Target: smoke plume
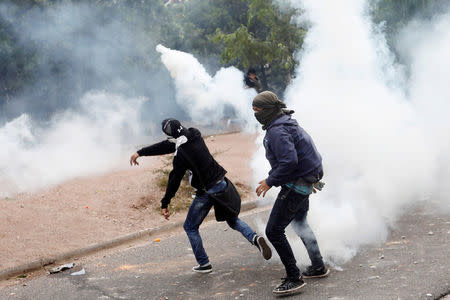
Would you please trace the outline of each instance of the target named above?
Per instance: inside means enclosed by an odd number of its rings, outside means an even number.
[[[175,83],[176,89],[176,100],[179,105],[186,110],[190,117],[196,124],[209,125],[217,124],[223,119],[232,119],[240,123],[242,127],[247,127],[251,124],[256,124],[252,116],[251,103],[256,93],[254,89],[245,89],[243,83],[243,73],[234,67],[225,68],[221,68],[213,77],[209,75],[205,69],[193,55],[180,51],[169,49],[159,44],[156,49],[161,55],[161,60],[168,70]]]
[[[126,165],[128,156],[133,151],[131,142],[142,138],[143,129],[136,121],[139,117],[137,108],[142,106],[144,99],[126,99],[119,96],[102,92],[92,92],[87,94],[80,100],[81,106],[81,111],[75,112],[68,110],[54,116],[49,127],[38,127],[26,113],[0,127],[0,142],[2,146],[0,150],[0,197],[5,197],[18,192],[33,191],[37,189],[62,182],[75,177],[100,174],[115,168]]]
[[[450,91],[448,84],[450,62],[450,26],[448,13],[441,14],[426,24],[414,22],[405,28],[400,37],[400,54],[409,58],[409,65],[403,66],[396,64],[393,56],[388,49],[382,31],[371,23],[366,2],[361,0],[331,1],[304,0],[291,2],[306,13],[297,22],[303,26],[310,26],[302,49],[298,54],[300,65],[295,78],[284,95],[287,106],[295,110],[294,118],[311,134],[323,158],[326,185],[324,191],[312,196],[309,221],[318,238],[322,253],[328,262],[342,263],[350,259],[362,245],[383,242],[397,219],[409,206],[423,201],[428,206],[437,205],[442,208],[449,210],[449,190],[444,182],[449,172],[449,124],[448,120]],[[260,150],[255,157],[254,165],[261,165],[264,158]],[[257,179],[264,179],[268,175],[259,171],[256,175]],[[305,253],[299,242],[297,251]]]
[[[244,89],[243,73],[235,68],[220,69],[214,76],[210,76],[199,62],[190,54],[166,48],[151,39],[151,33],[143,32],[144,28],[129,27],[131,23],[124,22],[118,11],[86,3],[63,3],[43,8],[31,8],[27,10],[8,2],[0,4],[0,16],[4,21],[16,25],[13,33],[25,51],[34,52],[39,59],[36,78],[22,92],[3,106],[0,117],[0,198],[19,192],[26,192],[56,184],[75,177],[100,174],[121,166],[127,166],[128,157],[136,147],[159,140],[161,132],[151,128],[158,128],[161,121],[169,116],[222,130],[234,125],[248,128],[254,123],[250,103],[256,92],[252,89]]]

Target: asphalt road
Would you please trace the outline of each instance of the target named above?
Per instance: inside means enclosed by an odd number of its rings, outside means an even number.
[[[197,274],[190,271],[195,262],[186,236],[181,229],[160,236],[161,241],[148,240],[75,260],[75,268],[55,274],[46,275],[42,272],[22,279],[16,279],[0,290],[0,299],[206,299],[273,299],[272,290],[280,281],[285,272],[276,254],[268,263],[260,255],[257,249],[225,224],[211,221],[201,226],[204,243],[214,269],[211,274]],[[400,220],[399,225],[384,244],[363,249],[347,264],[340,266],[339,271],[333,268],[329,277],[321,279],[309,279],[301,294],[291,297],[297,299],[439,299],[450,292],[450,216],[436,213],[429,215],[419,209],[407,214]],[[248,212],[241,217],[251,225],[267,221],[268,210]],[[85,275],[70,275],[84,269]],[[300,268],[308,262],[299,262]]]

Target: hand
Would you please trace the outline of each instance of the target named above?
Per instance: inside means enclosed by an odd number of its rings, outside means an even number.
[[[256,192],[257,196],[260,196],[262,192],[263,195],[261,196],[264,197],[266,193],[271,187],[267,185],[266,180],[263,180],[259,182],[259,186],[256,188]]]
[[[138,161],[137,163],[137,157],[138,159],[139,155],[137,152],[133,154],[130,158],[130,165],[139,165]]]
[[[169,220],[170,215],[171,215],[168,209],[169,208],[162,208],[161,210],[161,214],[164,216],[166,220]]]

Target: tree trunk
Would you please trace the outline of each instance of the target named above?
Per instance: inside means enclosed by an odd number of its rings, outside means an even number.
[[[267,76],[266,75],[264,65],[260,65],[261,81],[263,91],[264,90],[268,90]]]

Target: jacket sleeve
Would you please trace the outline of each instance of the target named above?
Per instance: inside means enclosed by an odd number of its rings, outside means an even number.
[[[271,171],[268,178],[266,179],[266,183],[270,186],[279,186],[287,183],[291,181],[296,178],[291,178],[291,174],[295,171],[298,165],[298,161],[297,152],[294,145],[292,137],[287,131],[282,128],[280,130],[272,131],[269,135],[269,146],[270,150],[273,154],[277,162],[275,166]]]
[[[167,140],[164,140],[164,141],[145,147],[137,151],[140,157],[141,156],[151,156],[162,155],[172,153],[174,153],[176,149],[175,148],[175,144]]]
[[[179,160],[175,157],[173,161],[173,168],[171,172],[169,174],[168,183],[166,189],[165,195],[161,201],[161,208],[167,208],[171,200],[175,195],[180,185],[182,179],[187,169],[185,165],[179,162]]]

